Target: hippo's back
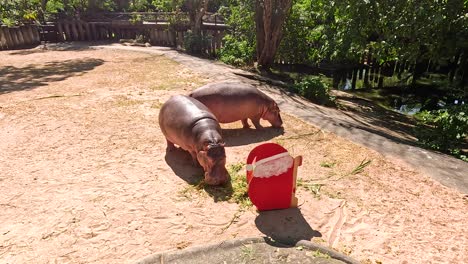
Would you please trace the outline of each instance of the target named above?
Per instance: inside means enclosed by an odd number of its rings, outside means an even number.
[[[196,122],[205,119],[209,119],[216,120],[215,116],[210,111],[207,107],[195,99],[182,95],[175,95],[165,102],[161,108],[159,115],[159,124],[162,131],[167,139],[185,149],[184,145],[193,143],[193,137],[192,128]]]
[[[254,86],[237,82],[220,82],[206,85],[196,89],[189,96],[198,100],[209,108],[219,121],[221,123],[229,123],[259,115],[266,109],[264,107],[270,104],[271,99],[256,88]]]
[[[240,98],[250,97],[254,96],[255,97],[264,95],[258,89],[251,85],[238,82],[220,82],[216,83],[212,83],[198,88],[191,93],[189,97],[198,98],[204,98],[212,96],[222,96],[233,99]]]

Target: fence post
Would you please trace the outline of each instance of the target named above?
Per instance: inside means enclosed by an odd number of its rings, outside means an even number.
[[[79,36],[77,28],[77,21],[75,20],[73,20],[70,25],[71,27],[71,28],[73,35],[73,40],[79,40]]]
[[[170,29],[169,33],[170,35],[171,46],[173,47],[177,47],[176,38],[176,31],[174,29]]]
[[[9,48],[9,41],[7,40],[7,36],[5,31],[4,28],[5,28],[4,26],[0,26],[0,39],[1,49],[5,50]]]
[[[40,34],[39,29],[38,25],[37,27],[36,25],[35,28],[33,31],[33,35],[36,43],[40,44],[41,42]]]
[[[91,32],[92,40],[98,40],[96,25],[95,23],[90,23],[90,28]]]
[[[379,72],[378,85],[378,89],[382,89],[383,87],[383,85],[384,77],[382,73],[383,69],[383,67],[379,67]]]
[[[64,40],[64,35],[62,23],[63,22],[59,21],[57,23],[58,38],[58,42],[63,42]]]
[[[83,28],[83,22],[79,19],[76,21],[76,25],[78,30],[79,36],[79,40],[81,41],[86,40],[85,34]]]
[[[155,45],[155,31],[157,31],[153,28],[150,28],[149,31],[149,42],[151,45]]]
[[[29,25],[24,25],[26,26],[21,26],[20,29],[22,33],[24,43],[23,41],[23,43],[28,46],[32,44],[32,41],[29,34],[28,34],[29,32],[28,27],[29,29]]]
[[[37,26],[35,25],[31,25],[28,27],[28,31],[29,37],[31,40],[31,42],[33,45],[40,44],[40,40],[38,43],[36,40],[35,35],[35,31],[37,31]]]
[[[72,40],[72,36],[70,26],[70,22],[68,21],[64,21],[63,26],[65,31],[65,35],[66,41],[70,41]]]
[[[85,21],[80,22],[82,23],[82,28],[84,32],[84,39],[88,41],[92,41],[92,39],[90,29],[89,23]]]
[[[7,40],[8,48],[9,49],[13,49],[15,45],[15,43],[12,35],[11,32],[10,28],[5,26],[4,29],[5,35]]]
[[[183,49],[184,41],[184,36],[182,31],[178,31],[177,34],[178,44],[178,48]]]
[[[352,84],[351,89],[354,90],[356,89],[357,75],[358,77],[359,66],[355,66],[352,73]]]
[[[17,47],[18,45],[19,47],[19,42],[17,37],[15,28],[13,27],[9,27],[8,30],[12,40],[12,47],[9,49],[13,49]]]
[[[18,38],[20,43],[20,46],[25,46],[26,42],[24,37],[23,34],[23,26],[18,26],[17,31]]]

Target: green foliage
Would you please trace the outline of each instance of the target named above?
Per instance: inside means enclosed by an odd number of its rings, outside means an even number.
[[[336,164],[336,162],[321,162],[320,165],[322,167],[329,168],[333,168]]]
[[[61,10],[64,10],[65,8],[65,4],[60,0],[49,0],[46,5],[46,12],[51,13],[57,13]]]
[[[460,147],[466,144],[468,133],[468,105],[464,104],[465,105],[455,105],[444,109],[429,111],[422,111],[416,115],[419,121],[419,125],[416,130],[419,141],[426,146],[433,149],[451,153],[463,159],[468,159],[461,152]]]
[[[170,30],[173,30],[178,31],[180,27],[184,26],[185,25],[190,25],[190,22],[188,17],[184,15],[185,14],[179,11],[181,10],[175,10],[177,11],[173,12],[173,15],[168,17],[169,27]]]
[[[364,169],[366,167],[372,162],[371,160],[367,160],[367,162],[364,158],[364,160],[362,160],[360,164],[349,173],[349,175],[353,175],[361,173]]]
[[[312,63],[316,58],[315,48],[314,50],[311,45],[316,38],[315,32],[315,22],[312,18],[312,12],[310,0],[300,0],[295,2],[291,8],[290,14],[285,24],[282,40],[276,56],[281,60],[290,61],[297,63]],[[294,42],[294,46],[290,44]]]
[[[228,64],[239,66],[249,65],[253,64],[255,51],[255,47],[250,43],[246,40],[242,40],[240,41],[231,35],[226,35],[223,40],[224,40],[224,46],[220,52],[220,60]]]
[[[153,0],[152,3],[152,4],[156,9],[158,11],[170,12],[178,10],[182,5],[184,1],[182,0]]]
[[[300,178],[297,181],[297,187],[299,187],[303,188],[313,194],[315,198],[320,198],[321,193],[320,191],[323,185],[324,184],[317,183],[313,183],[307,180],[302,180],[304,179]]]
[[[10,26],[17,24],[28,23],[35,21],[37,19],[38,11],[40,4],[40,0],[25,1],[17,0],[11,1],[13,0],[0,0],[0,24],[4,24]]]
[[[310,100],[320,104],[327,105],[333,105],[334,97],[330,93],[330,89],[328,84],[323,80],[322,76],[306,76],[299,81],[295,83],[295,84],[292,88],[293,91]]]
[[[241,209],[250,208],[252,204],[248,195],[248,188],[245,173],[241,173],[241,170],[245,167],[245,163],[238,163],[236,164],[232,164],[227,167],[228,172],[231,178],[230,183],[228,183],[223,186],[213,186],[205,184],[204,180],[194,184],[181,191],[181,195],[188,198],[191,198],[193,193],[198,194],[202,194],[204,190],[208,195],[214,198],[215,202],[226,201],[238,204]]]
[[[244,167],[244,163],[239,163],[237,164],[233,164],[228,167],[228,171],[230,175],[231,179],[232,188],[233,192],[230,200],[238,204],[243,208],[247,208],[253,206],[248,195],[248,187],[245,174],[240,172]]]
[[[132,14],[131,18],[129,19],[130,23],[135,25],[137,24],[141,24],[143,22],[142,18],[140,14]]]
[[[184,38],[184,47],[185,51],[191,54],[202,54],[204,50],[204,48],[208,46],[211,41],[211,36],[198,35],[189,30],[185,33]]]
[[[226,24],[230,26],[229,33],[223,38],[224,44],[222,49],[220,52],[220,59],[226,63],[238,66],[249,65],[253,64],[255,56],[256,39],[255,34],[254,11],[254,2],[246,0],[231,0],[228,7],[221,7],[219,13],[224,16],[226,20]]]

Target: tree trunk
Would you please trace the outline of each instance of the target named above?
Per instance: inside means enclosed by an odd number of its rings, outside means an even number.
[[[460,58],[461,52],[461,50],[459,50],[456,54],[454,59],[453,60],[450,64],[449,80],[450,84],[452,84],[454,80],[455,74],[458,68],[458,63]]]
[[[48,0],[41,0],[41,7],[38,13],[38,16],[41,23],[45,24],[45,17],[44,15],[45,13]]]
[[[355,66],[354,70],[353,68],[352,80],[352,84],[351,89],[354,90],[356,89],[356,84],[359,70],[360,70],[359,66]]]
[[[283,30],[283,25],[286,19],[292,4],[292,0],[256,0],[255,20],[256,24],[256,35],[257,45],[256,49],[257,53],[257,62],[260,67],[267,68],[273,63],[275,55],[281,41]]]
[[[461,74],[460,72],[461,79],[458,87],[466,92],[465,86],[468,84],[468,49],[465,49],[461,58],[460,66]]]
[[[364,82],[364,88],[370,88],[369,77],[370,66],[368,65],[365,66]]]
[[[202,19],[208,7],[209,0],[188,0],[187,5],[187,6],[189,10],[189,16],[191,28],[192,32],[197,36],[201,36]]]
[[[427,69],[428,60],[426,59],[418,59],[415,64],[415,66],[413,72],[413,78],[412,83],[413,87],[415,85],[417,80],[421,77],[425,71],[426,67]]]

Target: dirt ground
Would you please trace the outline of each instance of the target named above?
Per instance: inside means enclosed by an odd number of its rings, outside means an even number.
[[[236,203],[221,201],[211,194],[193,187],[200,180],[201,169],[193,167],[188,154],[179,151],[166,156],[164,139],[157,124],[159,106],[172,95],[186,92],[211,81],[162,56],[137,52],[106,50],[37,50],[0,52],[0,211],[0,263],[128,263],[155,252],[234,238],[263,235],[294,240],[305,239],[324,244],[366,263],[468,263],[468,201],[461,193],[443,186],[429,177],[413,170],[400,159],[389,160],[375,152],[323,131],[292,116],[283,114],[285,134],[274,129],[242,130],[240,122],[222,126],[227,145],[227,167],[242,164],[252,148],[262,142],[270,141],[282,144],[294,155],[303,155],[304,162],[299,171],[299,210],[272,211],[260,214],[252,208],[243,209]]]

